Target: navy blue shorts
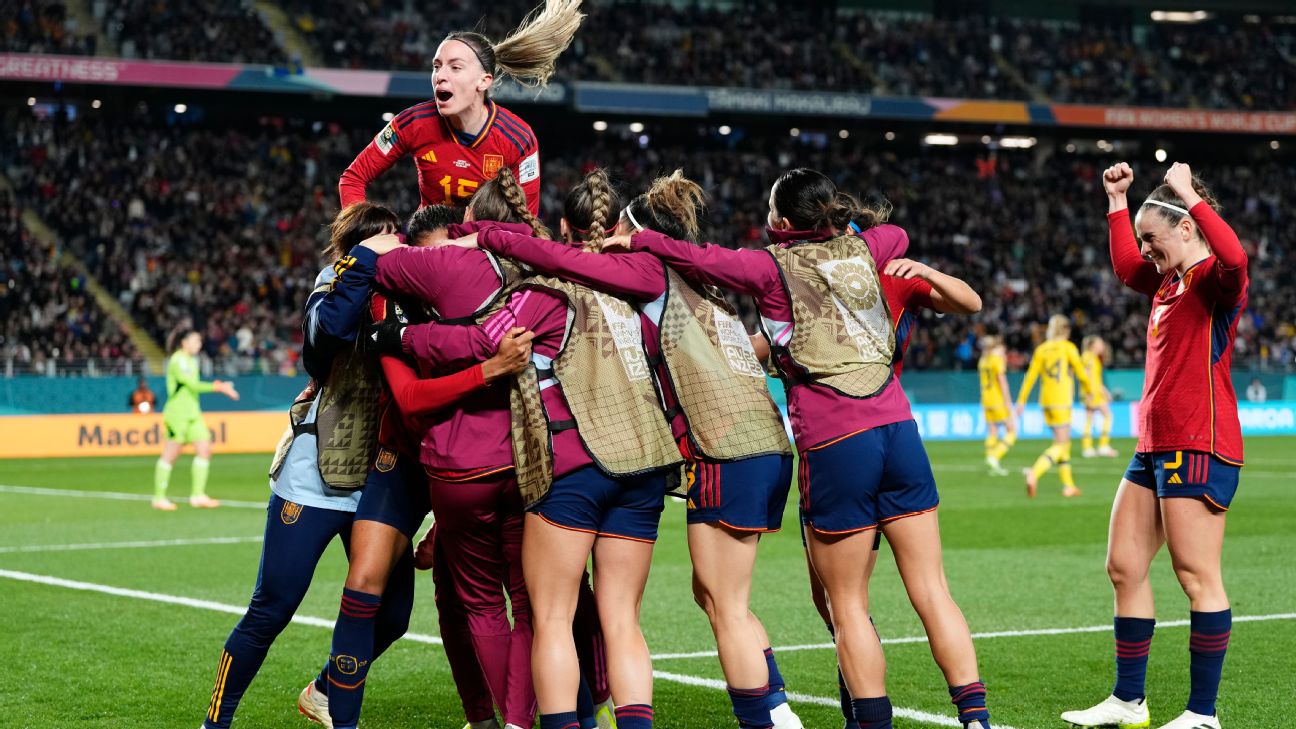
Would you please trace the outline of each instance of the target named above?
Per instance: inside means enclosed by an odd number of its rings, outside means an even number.
[[[363,492],[355,514],[355,521],[366,520],[386,524],[398,530],[412,541],[424,519],[431,509],[428,492],[426,475],[422,466],[413,459],[379,447],[379,453],[367,476]]]
[[[939,499],[929,460],[914,421],[910,420],[860,431],[801,452],[799,483],[803,524],[821,534],[847,534],[873,528],[890,521],[931,511],[938,507]]]
[[[780,528],[792,477],[793,457],[773,454],[728,462],[690,460],[684,469],[687,482],[687,524],[717,523],[739,531],[773,532]]]
[[[1208,453],[1193,451],[1169,451],[1165,452],[1136,452],[1123,478],[1154,491],[1159,498],[1186,497],[1203,499],[1215,511],[1227,511],[1239,485],[1240,467],[1223,461]]]
[[[598,536],[628,539],[652,543],[656,540],[667,487],[665,471],[659,471],[644,475],[615,479],[607,475],[592,464],[571,472],[555,480],[549,493],[527,510],[562,528],[591,533]]]

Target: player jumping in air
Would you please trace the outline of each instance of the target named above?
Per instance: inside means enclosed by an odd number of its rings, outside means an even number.
[[[412,157],[417,168],[421,205],[440,204],[464,206],[483,182],[494,178],[500,169],[509,168],[522,186],[532,213],[538,213],[540,178],[539,147],[528,123],[493,101],[488,94],[498,75],[506,75],[526,85],[544,85],[554,72],[554,62],[571,41],[584,16],[579,10],[581,0],[549,0],[511,34],[497,44],[475,32],[459,31],[448,34],[434,55],[432,81],[435,97],[398,113],[342,173],[339,189],[343,207],[365,199],[366,186],[405,156]]]
[[[1009,405],[1012,399],[1006,376],[1006,349],[1002,336],[992,335],[983,338],[981,343],[982,353],[978,363],[978,370],[982,404],[987,432],[985,442],[987,467],[993,475],[1006,476],[1009,472],[1001,466],[1001,460],[1017,440],[1017,426],[1013,411]]]
[[[1083,387],[1089,386],[1077,349],[1069,339],[1071,328],[1069,320],[1064,315],[1054,315],[1049,320],[1045,342],[1036,348],[1017,399],[1016,413],[1020,417],[1036,381],[1042,374],[1039,402],[1044,412],[1045,424],[1052,431],[1053,444],[1040,455],[1033,466],[1024,471],[1028,496],[1032,498],[1036,496],[1039,478],[1056,464],[1063,486],[1063,496],[1072,497],[1081,494],[1074,481],[1071,464],[1071,424],[1075,387],[1074,381],[1078,379]]]
[[[1103,370],[1109,351],[1105,341],[1099,335],[1088,335],[1083,339],[1081,360],[1090,384],[1081,390],[1086,414],[1082,438],[1082,454],[1086,459],[1097,456],[1114,457],[1119,454],[1110,446],[1110,435],[1112,424],[1111,403],[1111,393],[1103,383]],[[1095,450],[1092,435],[1094,414],[1102,415],[1101,430],[1097,448]]]
[[[190,443],[194,444],[195,454],[192,464],[192,479],[190,505],[197,508],[216,508],[221,503],[205,494],[209,471],[212,441],[211,433],[204,421],[199,405],[199,394],[217,391],[237,401],[240,396],[231,382],[218,380],[206,382],[200,380],[197,355],[202,348],[202,336],[197,330],[181,329],[172,333],[168,343],[168,350],[173,352],[167,363],[167,400],[163,409],[163,420],[166,434],[164,448],[155,468],[153,508],[165,511],[173,511],[178,507],[166,495],[173,466],[184,446]]]
[[[1233,229],[1218,215],[1216,202],[1186,164],[1175,163],[1139,209],[1131,229],[1127,193],[1133,179],[1132,167],[1122,162],[1105,170],[1103,180],[1109,203],[1110,249],[1115,274],[1124,284],[1151,299],[1139,440],[1134,456],[1116,493],[1110,525],[1107,567],[1115,592],[1116,683],[1111,696],[1088,710],[1063,712],[1062,719],[1078,726],[1148,727],[1151,721],[1144,688],[1149,649],[1156,623],[1149,566],[1164,542],[1168,545],[1174,570],[1190,604],[1190,686],[1186,710],[1160,729],[1220,729],[1215,704],[1233,618],[1223,584],[1220,565],[1226,513],[1238,485],[1243,445],[1230,369],[1238,321],[1248,299],[1248,258]]]

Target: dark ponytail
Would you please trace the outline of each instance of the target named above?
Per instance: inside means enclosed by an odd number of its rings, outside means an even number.
[[[171,331],[168,336],[166,342],[166,351],[168,355],[176,352],[180,347],[182,342],[191,334],[198,333],[196,329],[190,326],[182,326]]]
[[[1175,226],[1189,215],[1156,203],[1163,203],[1187,210],[1188,206],[1168,184],[1161,184],[1151,193],[1139,209],[1139,214],[1153,212],[1160,216],[1167,224]],[[1221,206],[1210,189],[1195,174],[1192,178],[1192,189],[1217,213],[1221,212]],[[1205,242],[1205,238],[1198,227],[1197,233],[1198,238]]]
[[[890,203],[884,201],[876,206],[866,206],[850,194],[840,191],[826,175],[807,168],[797,168],[784,173],[774,184],[773,201],[778,217],[787,219],[795,230],[825,230],[830,228],[842,232],[853,222],[865,230],[886,222],[892,209]]]

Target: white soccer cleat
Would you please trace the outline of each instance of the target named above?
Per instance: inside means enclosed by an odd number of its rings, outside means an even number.
[[[189,501],[190,507],[208,509],[220,507],[220,501],[205,495],[199,495],[190,497]]]
[[[1008,471],[1003,468],[999,460],[991,456],[986,456],[986,465],[991,475],[1000,476],[1004,476],[1008,475]]]
[[[330,729],[334,728],[329,712],[327,695],[322,694],[314,688],[315,683],[313,679],[300,693],[297,705],[299,712],[308,719]]]
[[[1175,719],[1164,725],[1159,729],[1221,729],[1221,725],[1217,716],[1211,716],[1198,714],[1190,711],[1186,711]]]
[[[1083,449],[1082,454],[1082,458],[1093,458],[1097,456],[1098,452],[1093,447]]]
[[[595,718],[599,729],[617,729],[615,714],[615,705],[610,697],[606,700],[595,707]]]
[[[1102,446],[1097,451],[1097,455],[1104,457],[1118,457],[1119,453],[1117,450],[1109,446]]]
[[[1097,727],[1125,729],[1144,729],[1150,726],[1150,716],[1145,699],[1135,702],[1124,701],[1110,695],[1105,701],[1086,710],[1063,712],[1060,719],[1078,727]]]
[[[163,497],[163,499],[156,499],[152,501],[151,505],[153,509],[164,511],[175,511],[179,507],[172,501]]]
[[[803,729],[803,725],[800,719],[791,709],[788,703],[784,702],[773,708],[770,712],[771,718],[774,722],[774,729]]]

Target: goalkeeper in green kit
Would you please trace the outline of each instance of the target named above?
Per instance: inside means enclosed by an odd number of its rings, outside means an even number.
[[[155,468],[153,508],[171,512],[178,507],[166,495],[172,468],[184,445],[192,443],[196,452],[192,465],[192,492],[188,503],[195,508],[215,508],[221,504],[205,494],[211,454],[211,434],[203,419],[199,404],[199,394],[217,391],[237,401],[239,396],[232,383],[219,380],[204,382],[199,379],[198,353],[202,345],[201,333],[192,329],[180,329],[172,334],[168,341],[168,351],[172,352],[167,364],[167,398],[163,411],[163,416],[166,438],[162,454]]]

